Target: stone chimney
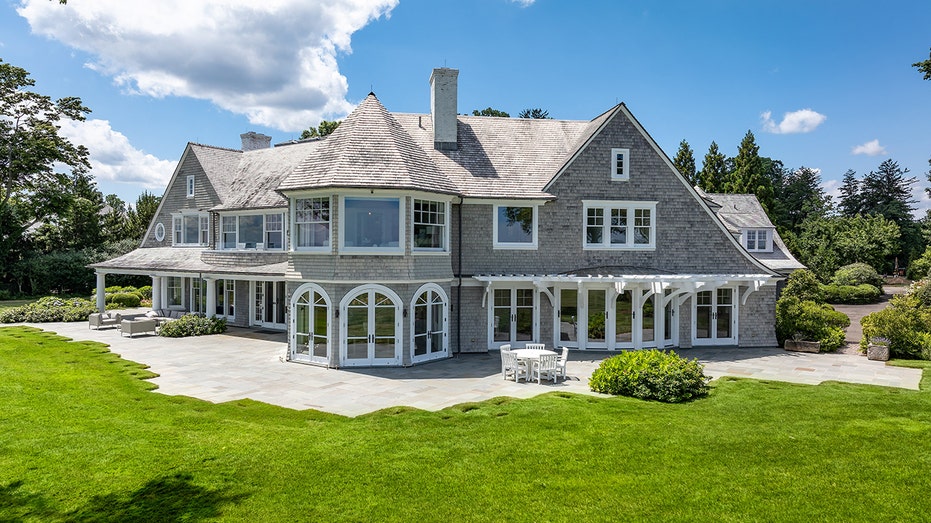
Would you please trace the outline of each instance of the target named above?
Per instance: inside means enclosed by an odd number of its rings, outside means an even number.
[[[263,134],[251,131],[246,133],[241,134],[242,146],[242,151],[245,152],[254,150],[270,148],[271,137]]]
[[[431,91],[431,112],[433,120],[434,138],[434,147],[438,150],[457,150],[457,87],[458,69],[444,68],[434,68],[430,79]]]

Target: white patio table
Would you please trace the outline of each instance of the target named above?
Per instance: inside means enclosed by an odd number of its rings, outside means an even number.
[[[519,361],[523,361],[526,363],[528,371],[528,376],[527,381],[529,381],[532,374],[532,370],[539,360],[539,356],[547,354],[552,355],[558,354],[554,351],[543,349],[545,350],[531,349],[516,349],[512,351],[516,356]]]

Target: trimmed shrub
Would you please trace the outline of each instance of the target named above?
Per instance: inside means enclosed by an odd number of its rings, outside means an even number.
[[[822,286],[822,288],[826,303],[837,304],[860,304],[877,303],[880,299],[882,292],[879,288],[870,284],[852,285],[840,285],[833,284]]]
[[[125,308],[139,307],[142,300],[142,296],[135,292],[122,292],[110,295],[107,299],[108,302],[120,307]]]
[[[86,321],[91,313],[97,312],[96,304],[83,298],[72,298],[44,297],[32,303],[4,310],[0,314],[0,323],[11,323],[26,322],[33,323],[56,322],[67,322]]]
[[[872,266],[864,263],[854,263],[842,267],[835,272],[832,281],[833,284],[843,286],[857,286],[865,284],[869,284],[881,289],[884,282],[882,278]]]
[[[786,339],[797,339],[821,342],[821,351],[826,352],[835,350],[844,344],[845,338],[843,329],[850,325],[850,319],[844,314],[833,309],[830,305],[816,303],[812,301],[803,301],[793,296],[784,296],[777,301],[776,308],[776,333],[779,344],[783,345]]]
[[[824,296],[821,284],[813,272],[806,269],[800,269],[791,273],[787,280],[787,283],[781,294],[782,297],[791,296],[803,301],[812,301],[818,303],[824,303]]]
[[[608,394],[628,396],[642,399],[673,403],[681,402],[703,396],[708,392],[707,384],[710,379],[702,373],[704,368],[696,359],[690,360],[681,357],[674,353],[654,349],[638,351],[627,351],[603,361],[593,373],[589,381],[589,386],[592,391]]]
[[[916,294],[894,296],[890,301],[890,305],[884,309],[870,314],[861,319],[864,337],[861,341],[861,350],[866,351],[870,338],[882,338],[889,339],[890,357],[931,360],[931,308],[925,306]]]
[[[187,314],[178,319],[167,322],[159,329],[159,336],[171,337],[175,338],[180,337],[197,336],[224,333],[227,329],[227,323],[225,318],[210,318],[191,314]]]
[[[152,287],[149,285],[146,286],[140,287],[135,291],[141,296],[143,300],[152,300]]]

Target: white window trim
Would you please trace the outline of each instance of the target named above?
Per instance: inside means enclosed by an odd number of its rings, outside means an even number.
[[[583,200],[583,206],[581,220],[581,237],[583,250],[605,250],[648,251],[656,249],[657,216],[656,208],[657,201],[639,201]],[[603,227],[603,244],[588,244],[587,239],[587,220],[589,208],[602,208],[608,211],[612,209],[626,209],[628,219],[627,244],[610,244],[610,213],[606,212]],[[636,209],[645,209],[650,211],[650,244],[634,244],[634,217]]]
[[[450,202],[439,200],[432,200],[414,197],[411,200],[410,218],[411,230],[410,242],[412,253],[419,254],[442,254],[450,252],[450,215],[451,207]],[[421,201],[442,204],[444,208],[443,237],[443,248],[415,247],[415,230],[414,213],[415,201]]]
[[[258,251],[257,247],[242,249],[238,248],[239,242],[239,216],[262,216],[262,234],[264,248],[263,250],[275,252],[283,252],[287,250],[287,228],[286,211],[282,210],[269,210],[255,209],[257,210],[231,213],[225,213],[220,216],[219,237],[216,246],[217,250],[234,251]],[[270,248],[264,242],[268,232],[266,224],[266,216],[275,214],[281,215],[282,222],[282,246],[279,248]],[[224,247],[224,237],[223,222],[224,218],[234,218],[236,239],[236,247]]]
[[[211,233],[211,225],[209,213],[187,212],[183,212],[172,214],[172,232],[171,241],[173,247],[204,247],[209,245]],[[184,224],[185,217],[196,216],[198,221],[196,242],[189,242],[175,243],[176,222],[177,224],[180,220],[182,237],[184,239]],[[200,235],[202,231],[201,222],[203,218],[207,218],[207,243],[200,243]]]
[[[158,222],[155,227],[154,236],[156,241],[160,242],[164,241],[166,234],[165,228],[163,223]]]
[[[510,250],[536,250],[538,247],[538,229],[539,204],[525,203],[519,202],[502,203],[493,205],[493,226],[492,231],[493,249]],[[532,240],[530,243],[498,242],[498,223],[499,209],[503,207],[528,207],[533,209]]]
[[[757,252],[764,253],[773,252],[773,243],[774,229],[766,228],[747,228],[741,230],[741,244],[750,252]],[[748,233],[753,232],[757,235],[761,231],[767,233],[766,244],[763,248],[756,248],[750,249],[749,244]],[[754,243],[758,246],[758,239]]]
[[[343,254],[366,255],[377,255],[396,256],[405,254],[405,230],[406,222],[405,217],[407,216],[406,207],[406,198],[402,196],[367,196],[347,195],[339,197],[339,252]],[[385,200],[397,200],[399,204],[398,211],[398,241],[399,245],[395,247],[374,248],[368,247],[347,247],[345,244],[346,220],[345,203],[346,198],[354,199]]]
[[[195,195],[195,175],[188,175],[186,179],[186,198],[193,198]]]
[[[303,196],[290,198],[289,215],[289,222],[294,225],[290,230],[290,250],[293,252],[310,253],[331,253],[333,248],[334,240],[333,236],[334,232],[333,221],[333,201],[329,194],[324,196]],[[310,199],[316,199],[327,199],[329,203],[329,219],[324,223],[327,223],[329,236],[328,241],[328,245],[322,246],[299,246],[297,237],[298,231],[298,225],[296,221],[296,204],[297,200]]]
[[[611,148],[611,166],[610,179],[613,181],[629,181],[630,177],[630,148]],[[617,154],[623,154],[625,161],[623,175],[617,175]]]

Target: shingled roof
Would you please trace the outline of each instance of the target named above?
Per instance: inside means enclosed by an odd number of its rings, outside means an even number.
[[[254,150],[242,153],[235,175],[229,187],[230,195],[219,205],[211,209],[216,211],[229,210],[287,207],[288,203],[286,198],[276,191],[278,187],[301,161],[313,155],[323,141],[313,140],[278,146],[271,148]]]
[[[194,143],[188,143],[190,149],[197,159],[221,202],[225,202],[229,197],[232,190],[231,186],[236,174],[242,152],[237,150],[211,146]]]
[[[441,193],[458,194],[459,190],[432,160],[425,151],[384,107],[371,92],[366,98],[340,125],[337,129],[322,142],[313,155],[303,160],[279,186],[279,190],[311,189],[336,187],[349,188],[380,188],[420,190]]]

